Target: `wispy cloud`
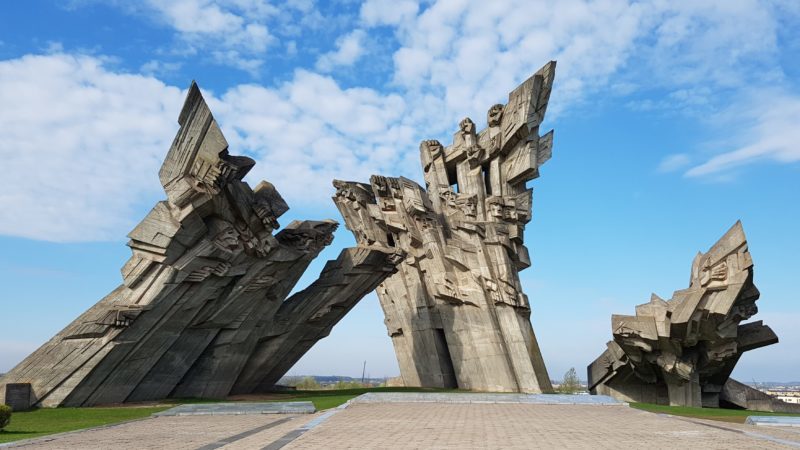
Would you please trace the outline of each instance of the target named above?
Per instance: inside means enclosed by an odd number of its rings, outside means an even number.
[[[789,94],[780,94],[773,96],[760,97],[751,104],[749,110],[736,109],[741,112],[740,119],[752,120],[753,124],[746,128],[740,140],[743,145],[711,157],[705,162],[689,169],[686,173],[686,177],[700,177],[722,173],[747,164],[768,161],[780,163],[794,163],[800,161],[800,97]]]
[[[324,54],[320,56],[316,63],[316,69],[325,72],[329,72],[335,68],[341,66],[351,66],[360,58],[365,54],[365,40],[367,37],[366,31],[357,29],[337,39],[335,50]]]
[[[499,0],[495,2],[439,1],[420,6],[416,1],[367,1],[360,7],[359,28],[342,36],[332,50],[318,59],[315,70],[297,70],[275,86],[236,85],[207,96],[236,154],[247,151],[259,160],[251,177],[271,179],[292,204],[307,205],[325,203],[331,178],[366,179],[373,172],[418,175],[416,143],[422,138],[446,137],[465,114],[481,123],[487,106],[503,100],[508,91],[551,58],[560,61],[551,113],[565,112],[610,93],[621,98],[655,88],[665,92],[646,107],[725,112],[722,103],[734,104],[741,111],[739,124],[733,119],[739,145],[723,146],[712,156],[687,149],[662,158],[658,171],[685,171],[689,178],[715,174],[759,160],[798,161],[798,96],[774,95],[766,102],[731,102],[759,86],[788,84],[776,59],[778,12],[771,2],[676,3],[659,0],[631,3],[621,0],[530,3],[526,0]],[[139,219],[130,213],[138,201],[161,196],[155,173],[175,131],[182,88],[161,83],[154,75],[170,68],[152,60],[140,68],[144,75],[121,73],[105,63],[104,57],[55,53],[43,56],[28,56],[0,62],[0,93],[5,103],[0,115],[0,153],[9,174],[0,181],[0,208],[15,213],[0,225],[0,233],[49,240],[93,240],[119,236]],[[184,43],[204,48],[221,60],[238,60],[239,67],[256,72],[274,40],[268,22],[284,13],[271,4],[254,0],[183,0],[165,3],[151,0],[146,8],[177,31]],[[387,88],[344,87],[334,76],[317,73],[360,61],[375,26],[394,31],[393,68]],[[311,18],[320,17],[311,1],[296,1],[282,6]],[[283,43],[289,49],[307,48],[305,42]],[[513,14],[525,10],[537,14]]]
[[[0,179],[0,210],[9,211],[0,224],[0,234],[54,241],[87,241],[120,238],[139,220],[135,215],[137,202],[151,202],[163,196],[157,177],[158,168],[177,128],[176,119],[183,96],[181,88],[169,86],[152,77],[114,72],[96,57],[53,54],[0,61],[0,97],[5,102],[0,114],[0,155],[7,173]],[[333,78],[306,71],[297,71],[292,79],[275,88],[252,85],[238,85],[219,95],[205,94],[235,153],[249,153],[259,161],[249,180],[267,179],[274,183],[292,206],[328,204],[333,178],[367,179],[372,173],[389,171],[414,177],[417,157],[415,128],[404,121],[408,109],[402,97],[363,88],[342,88]]]
[[[417,14],[419,10],[419,1],[413,0],[367,0],[361,5],[360,12],[360,18],[367,26],[388,25],[398,25],[408,20],[412,20]]]
[[[29,56],[0,62],[0,93],[4,106],[0,111],[0,157],[3,161],[4,174],[0,181],[0,209],[6,211],[0,224],[0,233],[46,240],[91,240],[117,238],[130,227],[135,203],[159,188],[156,175],[161,160],[177,127],[175,119],[181,100],[181,90],[164,84],[153,77],[112,72],[105,69],[103,61],[95,57],[54,54],[42,56]]]
[[[664,173],[673,172],[680,169],[684,168],[691,163],[691,159],[688,154],[682,153],[678,153],[669,155],[663,158],[658,167],[658,171]]]

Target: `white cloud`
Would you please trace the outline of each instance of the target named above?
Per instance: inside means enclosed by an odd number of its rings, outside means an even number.
[[[394,53],[394,83],[406,90],[407,102],[414,104],[415,123],[426,123],[428,133],[446,135],[463,115],[482,120],[487,105],[503,100],[508,91],[550,59],[559,61],[548,119],[556,119],[563,110],[589,106],[586,99],[620,98],[641,92],[640,100],[624,102],[636,110],[664,110],[694,115],[703,121],[724,111],[728,105],[752,90],[791,83],[780,69],[778,38],[781,24],[788,12],[784,3],[752,0],[733,2],[698,1],[692,2],[607,0],[591,1],[572,0],[560,1],[499,0],[488,2],[461,0],[436,0],[414,15],[391,15],[391,2],[376,2],[374,17],[387,15],[390,19],[369,19],[376,24],[395,23],[399,47]],[[691,173],[723,165],[743,164],[764,156],[783,161],[793,160],[795,154],[787,147],[794,134],[788,134],[788,125],[774,116],[755,120],[754,129],[745,129],[743,135],[761,135],[750,145],[715,159],[712,164]],[[686,157],[662,162],[661,170],[686,163]],[[766,140],[767,121],[775,134]],[[366,4],[362,9],[362,21],[369,22],[365,16]]]
[[[292,40],[291,40],[286,43],[286,52],[287,56],[293,57],[297,55],[297,45],[296,41]]]
[[[419,8],[419,2],[414,0],[367,0],[361,5],[360,12],[360,18],[367,26],[388,25],[398,25],[409,19],[415,17]]]
[[[182,90],[147,76],[117,73],[103,66],[103,60],[95,57],[55,54],[0,61],[0,97],[5,105],[0,111],[0,153],[5,173],[0,182],[0,210],[8,212],[0,223],[0,234],[55,241],[84,241],[121,238],[140,218],[141,204],[163,197],[156,173],[177,129],[176,119],[183,97]],[[235,154],[246,153],[256,157],[258,164],[248,179],[253,183],[265,178],[274,183],[292,206],[330,206],[331,181],[335,178],[366,180],[371,174],[382,172],[415,176],[417,160],[415,128],[403,122],[408,110],[402,98],[362,88],[342,89],[332,78],[299,70],[291,80],[274,89],[253,85],[237,85],[218,97],[206,92],[206,96]]]
[[[752,122],[751,126],[745,129],[744,135],[737,140],[746,144],[712,157],[705,162],[688,170],[685,175],[689,177],[700,177],[727,172],[737,167],[760,161],[770,161],[782,163],[791,163],[800,161],[800,114],[800,97],[784,93],[775,93],[768,95],[760,94],[757,99],[752,100],[746,108],[736,107],[737,124],[744,119]]]
[[[351,66],[365,53],[364,42],[367,37],[366,31],[357,29],[337,39],[336,44],[336,50],[321,55],[317,61],[316,66],[317,70],[324,72],[329,72],[339,66]]]
[[[691,163],[691,159],[690,156],[684,153],[670,154],[663,158],[658,167],[658,172],[672,172],[685,167]]]
[[[222,39],[226,45],[240,47],[244,49],[259,52],[264,51],[271,38],[264,23],[267,18],[276,14],[278,9],[263,1],[235,0],[148,0],[148,5],[161,16],[164,21],[189,40],[204,39]]]
[[[292,80],[274,89],[251,85],[238,86],[226,92],[212,108],[218,115],[232,148],[247,149],[255,154],[259,162],[253,170],[252,179],[267,179],[273,182],[291,205],[328,204],[332,179],[367,180],[371,174],[384,172],[416,177],[417,157],[415,128],[404,121],[408,109],[403,99],[396,95],[383,95],[373,90],[361,88],[342,89],[332,78],[305,71],[297,71]]]
[[[369,1],[361,7],[361,24],[394,25],[398,42],[394,57],[394,95],[363,88],[344,89],[334,78],[301,69],[279,86],[240,85],[207,97],[235,153],[248,152],[259,160],[251,179],[264,178],[274,182],[293,206],[328,204],[331,178],[366,180],[374,172],[418,177],[417,144],[420,138],[446,138],[464,114],[482,123],[487,106],[503,99],[508,91],[550,59],[560,60],[550,115],[598,93],[666,89],[669,94],[646,107],[714,108],[714,98],[722,93],[734,97],[749,88],[757,92],[763,83],[780,84],[783,74],[758,69],[775,54],[776,10],[755,2],[679,4],[658,0],[630,3],[620,0],[538,2],[507,0],[480,3],[458,0],[434,2],[421,11],[402,2],[385,3]],[[150,76],[117,73],[104,67],[102,58],[59,54],[0,61],[0,92],[5,106],[0,113],[0,149],[8,174],[0,184],[0,209],[15,212],[0,223],[0,233],[49,240],[89,240],[117,238],[139,219],[130,213],[138,201],[161,196],[155,173],[176,129],[175,118],[182,99],[181,91]],[[213,53],[220,59],[236,59],[245,70],[257,71],[270,33],[263,25],[274,9],[264,2],[244,0],[183,0],[154,6],[189,41],[199,35],[206,46],[219,39]],[[735,104],[753,126],[744,126],[739,145],[688,170],[689,177],[714,173],[764,158],[784,162],[798,161],[796,127],[799,101],[795,97],[775,96],[772,101]],[[339,40],[338,49],[320,59],[320,67],[354,63],[360,58],[367,32],[357,30]],[[687,153],[669,156],[661,162],[660,170],[677,170],[701,158]],[[300,1],[290,8],[313,12],[313,4]],[[244,50],[254,57],[241,58]]]
[[[57,241],[120,238],[133,224],[131,214],[135,203],[158,189],[157,172],[162,158],[177,127],[176,116],[181,100],[181,91],[150,77],[109,72],[103,66],[103,61],[92,57],[55,54],[44,56],[29,56],[0,62],[0,97],[4,104],[0,111],[0,158],[3,162],[4,174],[0,182],[0,210],[4,211],[0,233],[31,238]]]
[[[128,11],[143,13],[173,29],[177,35],[180,45],[171,50],[176,53],[186,55],[194,55],[200,52],[206,52],[214,63],[235,67],[248,72],[255,76],[265,60],[267,49],[277,41],[268,28],[268,22],[280,13],[280,9],[264,0],[148,0],[140,3],[122,2],[116,1],[110,2]]]
[[[151,60],[141,66],[139,70],[143,74],[152,76],[177,73],[182,68],[182,64],[178,62],[167,62],[156,60]]]

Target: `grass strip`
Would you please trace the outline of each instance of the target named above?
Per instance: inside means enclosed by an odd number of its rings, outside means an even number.
[[[98,426],[113,424],[135,419],[145,418],[156,412],[162,411],[170,407],[113,407],[109,408],[101,407],[93,408],[45,408],[28,411],[14,412],[11,419],[11,423],[0,433],[0,443],[12,442],[17,440],[34,438],[51,434],[71,431]]]
[[[679,416],[736,423],[744,423],[748,416],[798,416],[798,414],[786,413],[765,412],[718,408],[707,408],[661,405],[646,403],[630,403],[631,407],[649,412],[667,414]]]

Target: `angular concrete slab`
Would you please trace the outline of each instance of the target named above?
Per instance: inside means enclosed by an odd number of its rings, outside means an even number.
[[[760,294],[754,283],[753,262],[741,222],[737,221],[721,239],[705,253],[698,253],[692,262],[689,288],[675,291],[669,301],[652,294],[650,302],[636,306],[635,315],[612,315],[611,322],[614,341],[607,342],[607,349],[587,367],[588,386],[591,393],[610,395],[620,400],[694,407],[716,407],[732,405],[752,410],[787,411],[788,406],[731,379],[730,376],[742,353],[779,342],[776,334],[760,321],[744,323],[759,311],[756,303]]]
[[[800,416],[796,417],[786,416],[748,416],[745,422],[746,424],[760,426],[796,427],[800,428]]]
[[[250,402],[220,403],[190,404],[184,404],[168,410],[153,414],[153,416],[183,416],[206,415],[239,415],[262,414],[310,414],[316,412],[315,407],[312,402],[306,401],[299,402],[264,402],[260,403]]]
[[[542,394],[496,393],[367,393],[351,400],[350,404],[361,403],[472,403],[495,404],[519,404],[588,405],[625,406],[628,405],[609,396],[601,395],[592,396],[588,395]]]

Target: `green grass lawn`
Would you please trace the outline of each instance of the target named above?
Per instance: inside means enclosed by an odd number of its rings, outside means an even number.
[[[667,414],[688,417],[737,423],[744,423],[748,416],[798,416],[798,414],[766,412],[717,408],[705,408],[674,406],[659,405],[646,403],[630,403],[631,407],[650,412]]]
[[[0,443],[43,436],[51,434],[116,423],[147,417],[154,413],[168,409],[168,407],[116,407],[114,408],[47,408],[13,413],[10,424],[0,433]]]

